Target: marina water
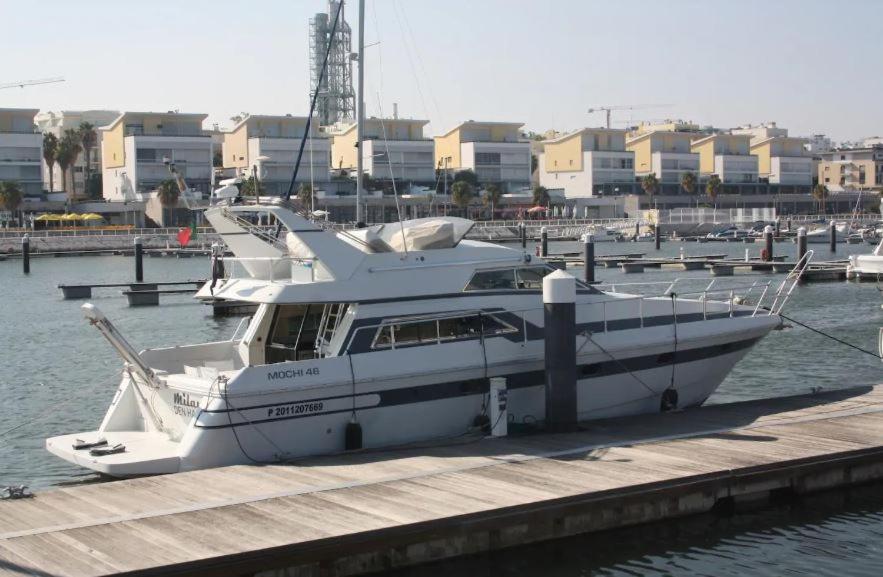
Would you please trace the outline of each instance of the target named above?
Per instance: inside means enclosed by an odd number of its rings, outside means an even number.
[[[132,282],[134,263],[127,257],[79,257],[32,260],[30,276],[22,275],[20,260],[0,261],[0,344],[0,485],[25,484],[36,490],[72,483],[93,482],[96,477],[49,454],[42,446],[46,436],[97,428],[118,383],[121,363],[117,355],[85,320],[79,308],[83,301],[63,301],[57,284]],[[797,574],[883,574],[883,490],[851,492],[844,496],[761,512],[725,521],[695,521],[677,527],[636,529],[603,536],[591,535],[465,561],[474,565],[441,564],[438,572],[501,575],[767,574],[779,575],[789,566]],[[880,360],[797,326],[768,335],[738,364],[708,403],[717,403],[810,392],[814,388],[832,389],[880,382]],[[231,338],[240,318],[212,318],[211,310],[186,295],[164,296],[161,307],[129,308],[117,289],[95,289],[92,299],[138,349]],[[877,332],[883,321],[880,293],[874,283],[830,282],[797,287],[783,314],[863,348],[876,351]],[[649,256],[677,256],[682,247],[686,255],[721,254],[742,258],[747,247],[756,257],[761,244],[668,242],[657,254],[651,243],[605,243],[596,245],[596,255],[644,252]],[[707,271],[648,270],[641,275],[598,267],[596,280],[617,283],[621,292],[662,292],[664,285],[630,286],[624,283],[666,282],[677,278],[709,277]],[[145,258],[145,280],[158,282],[208,277],[208,259]],[[781,282],[785,275],[737,272],[735,276],[715,281],[722,287],[767,280]],[[835,258],[873,250],[869,245],[840,245]],[[580,252],[580,243],[552,243],[549,252]],[[796,248],[792,243],[776,243],[776,254],[794,255]],[[680,282],[680,292],[700,291],[704,282]],[[826,245],[817,245],[816,261],[833,258]]]

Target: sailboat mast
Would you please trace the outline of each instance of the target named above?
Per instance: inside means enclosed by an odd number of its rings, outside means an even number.
[[[363,145],[364,101],[365,42],[364,35],[365,0],[359,0],[359,20],[358,69],[357,92],[357,173],[355,222],[359,223],[363,222],[361,200],[363,188]]]

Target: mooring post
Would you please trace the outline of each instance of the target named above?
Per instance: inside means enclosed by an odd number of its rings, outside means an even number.
[[[661,228],[658,222],[654,227],[654,234],[655,250],[660,250],[661,236]]]
[[[780,236],[781,228],[781,223],[780,219],[777,218],[775,222],[775,237],[779,237]]]
[[[762,261],[763,260],[770,263],[773,259],[773,226],[767,225],[764,229],[765,250]]]
[[[136,282],[143,282],[143,248],[142,239],[139,235],[134,238],[135,275]]]
[[[526,250],[527,243],[526,226],[523,220],[520,224],[520,235],[522,250]]]
[[[24,234],[21,239],[22,258],[23,266],[23,274],[30,274],[30,247],[29,236],[28,234]]]
[[[635,224],[635,228],[634,237],[633,241],[637,242],[640,235],[640,220],[636,220]]]
[[[540,256],[544,258],[548,257],[548,234],[547,229],[545,226],[541,228],[541,252]]]
[[[545,417],[547,430],[560,432],[574,430],[577,424],[575,321],[576,278],[565,272],[560,270],[547,275],[543,281],[544,325],[545,367]]]
[[[590,234],[586,234],[583,238],[584,242],[584,281],[588,284],[594,283],[594,271],[595,267],[594,248],[594,235]]]
[[[800,262],[804,257],[807,251],[807,231],[805,227],[799,227],[797,231],[798,257],[798,262]]]
[[[837,233],[835,223],[832,219],[830,226],[829,232],[830,236],[830,252],[836,252]]]

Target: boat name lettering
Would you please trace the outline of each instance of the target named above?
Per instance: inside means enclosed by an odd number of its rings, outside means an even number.
[[[199,401],[192,399],[188,393],[181,393],[175,392],[173,395],[173,410],[176,415],[187,417],[193,417],[196,413],[199,406]]]
[[[268,417],[276,417],[294,415],[318,412],[323,409],[323,402],[307,402],[296,404],[273,407],[268,409]]]
[[[299,377],[317,375],[319,374],[319,367],[310,367],[312,368],[300,369],[289,369],[270,371],[268,374],[268,380],[289,379],[293,379]]]

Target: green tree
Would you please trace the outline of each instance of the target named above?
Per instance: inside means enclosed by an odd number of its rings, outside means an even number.
[[[645,193],[652,199],[658,190],[659,184],[658,180],[655,173],[649,173],[641,179],[641,186]]]
[[[533,154],[531,154],[531,174],[532,174],[537,171],[538,165],[538,159],[537,155]]]
[[[221,151],[216,151],[213,155],[212,161],[213,167],[218,168],[223,167],[223,159]]]
[[[62,178],[62,190],[67,193],[68,203],[72,200],[72,192],[68,185],[68,171],[71,165],[73,154],[70,146],[70,142],[63,138],[59,140],[56,152],[56,162],[61,170]]]
[[[314,191],[312,185],[309,183],[302,183],[298,188],[297,193],[297,197],[305,211],[311,211],[314,203]]]
[[[48,167],[49,175],[49,192],[53,192],[54,186],[54,167],[56,163],[56,157],[59,143],[57,137],[53,134],[48,132],[43,134],[43,159]]]
[[[103,188],[103,178],[101,172],[96,172],[91,174],[86,184],[86,195],[91,199],[98,199],[102,196]]]
[[[255,197],[255,180],[254,176],[249,176],[246,180],[241,182],[240,187],[240,193],[243,198],[248,197]],[[257,186],[259,195],[266,195],[265,185],[259,181]]]
[[[491,220],[494,220],[496,209],[502,197],[502,191],[497,184],[492,183],[485,186],[485,194],[483,198],[485,205],[490,207],[490,214]]]
[[[539,185],[533,188],[533,200],[534,206],[541,206],[548,207],[551,201],[551,198],[546,188]]]
[[[22,203],[23,195],[22,190],[18,182],[10,181],[0,181],[0,208],[12,212],[16,212]]]
[[[180,196],[180,191],[176,182],[174,179],[166,179],[161,182],[157,188],[157,196],[164,212],[168,209],[170,213],[168,221],[163,215],[163,224],[168,227],[174,219],[174,211],[178,204]]]
[[[812,194],[818,203],[820,213],[825,215],[826,209],[826,201],[829,193],[828,189],[825,185],[820,183],[816,185],[813,189]]]
[[[716,175],[712,175],[709,179],[706,184],[706,194],[710,200],[714,203],[714,207],[716,208],[716,199],[722,188],[722,183],[720,178]]]
[[[691,172],[685,172],[681,174],[680,184],[683,189],[687,194],[692,195],[696,188],[696,177],[695,173]]]
[[[477,175],[472,170],[468,169],[464,169],[456,172],[453,179],[454,182],[466,182],[474,189],[478,187],[479,183]]]
[[[455,182],[451,188],[452,202],[460,208],[465,217],[466,215],[466,211],[473,197],[474,193],[473,186],[468,182],[464,180],[460,180]]]
[[[98,138],[94,125],[88,122],[81,122],[77,130],[83,153],[85,162],[84,179],[84,189],[88,189],[90,179],[92,171],[91,168],[92,152],[97,144]]]

